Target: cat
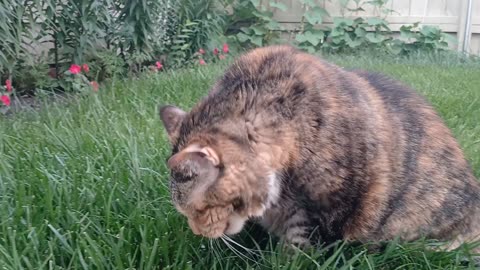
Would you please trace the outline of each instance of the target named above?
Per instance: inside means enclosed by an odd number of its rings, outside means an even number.
[[[347,71],[318,57],[303,52],[287,45],[277,45],[252,50],[242,55],[230,66],[205,97],[188,112],[172,105],[165,105],[160,108],[160,116],[172,147],[172,155],[166,162],[171,173],[170,186],[172,200],[177,210],[186,217],[193,233],[210,238],[239,234],[247,221],[254,220],[290,245],[305,246],[329,243],[339,240],[359,242],[379,242],[399,238],[409,242],[423,237],[450,242],[449,250],[465,242],[477,240],[480,233],[480,186],[454,137],[430,104],[416,92],[396,81],[380,74],[362,71]]]

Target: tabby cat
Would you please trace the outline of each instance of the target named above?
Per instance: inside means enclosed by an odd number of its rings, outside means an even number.
[[[390,240],[396,237],[408,241],[423,237],[450,241],[452,248],[466,241],[476,240],[480,232],[480,187],[458,144],[447,127],[427,101],[407,87],[382,75],[360,71],[349,71],[289,46],[272,46],[253,50],[239,57],[236,61],[213,86],[209,94],[188,113],[175,106],[162,106],[160,116],[173,148],[167,167],[171,170],[170,190],[175,207],[187,218],[193,233],[212,238],[235,234],[241,231],[246,221],[255,220],[272,233],[293,245],[310,245],[341,240],[365,242]]]

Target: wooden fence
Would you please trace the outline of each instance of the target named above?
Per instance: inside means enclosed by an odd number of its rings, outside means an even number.
[[[330,13],[332,17],[341,16],[360,16],[364,17],[375,16],[385,17],[393,31],[398,30],[403,24],[412,24],[416,22],[427,25],[436,25],[446,32],[456,37],[459,43],[451,45],[461,50],[463,45],[467,14],[468,4],[468,0],[391,0],[387,3],[386,7],[394,11],[394,13],[388,14],[384,14],[379,10],[368,5],[364,5],[365,11],[355,12],[351,12],[341,6],[340,1],[336,0],[315,0],[319,6],[323,7]],[[280,22],[288,29],[295,29],[300,23],[304,10],[300,0],[280,0],[289,7],[285,13],[277,9],[274,10],[275,18]],[[470,31],[467,35],[470,35],[469,53],[474,54],[480,54],[480,0],[473,0],[472,17]],[[332,19],[328,18],[324,23],[328,25],[332,23]],[[354,3],[350,0],[349,7],[354,8]]]

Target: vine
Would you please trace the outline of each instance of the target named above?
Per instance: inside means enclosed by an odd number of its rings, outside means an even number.
[[[318,51],[335,52],[349,52],[366,48],[381,49],[393,54],[408,54],[414,51],[439,51],[448,50],[449,42],[454,43],[455,39],[443,32],[438,27],[425,25],[421,26],[417,23],[410,25],[405,25],[400,28],[400,34],[398,38],[391,29],[386,17],[396,11],[387,7],[388,0],[339,0],[342,7],[342,16],[333,18],[333,26],[325,26],[326,19],[332,17],[326,9],[320,6],[313,0],[300,0],[303,10],[300,26],[292,32],[295,44],[300,48],[311,53]],[[269,1],[270,10],[260,0],[245,0],[243,1],[235,1],[236,5],[233,6],[233,16],[239,18],[236,22],[250,20],[251,23],[240,27],[234,37],[240,44],[257,47],[277,42],[280,31],[285,31],[281,25],[274,19],[272,8],[286,11],[288,7],[277,1]],[[378,17],[353,16],[359,12],[365,11],[368,7],[373,8]],[[241,14],[252,14],[247,16]]]

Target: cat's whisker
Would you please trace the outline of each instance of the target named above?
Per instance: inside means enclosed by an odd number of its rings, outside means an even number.
[[[248,260],[250,260],[255,261],[239,251],[228,242],[228,241],[221,237],[222,240],[229,249],[234,253],[242,260],[246,263],[248,264]]]
[[[240,244],[234,240],[232,239],[228,236],[224,234],[221,236],[225,238],[224,239],[234,244],[243,249],[249,253],[254,253],[252,254],[258,255],[260,254],[259,250],[250,249]]]

